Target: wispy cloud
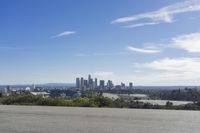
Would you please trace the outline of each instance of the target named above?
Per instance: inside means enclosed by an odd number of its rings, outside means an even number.
[[[142,48],[138,48],[131,46],[126,47],[126,48],[128,51],[144,53],[149,54],[153,54],[158,53],[165,49],[169,48],[173,48],[184,50],[188,52],[189,53],[200,53],[200,32],[195,32],[197,33],[192,33],[179,35],[171,38],[169,39],[165,42],[161,44],[157,43],[147,43],[146,42],[147,46]]]
[[[200,52],[200,33],[192,33],[190,34],[186,34],[175,37],[171,39],[170,46],[173,47],[183,49],[190,53],[195,53]]]
[[[115,20],[112,21],[112,23],[125,23],[129,22],[136,23],[131,25],[126,26],[126,28],[132,28],[144,26],[149,25],[153,25],[161,23],[170,23],[174,22],[174,15],[182,13],[192,12],[196,11],[200,11],[200,1],[198,0],[188,0],[181,2],[177,3],[167,6],[155,11],[139,14],[131,16],[119,18]],[[138,22],[137,24],[137,21],[143,21],[142,23]]]
[[[132,46],[128,46],[127,48],[126,46],[126,49],[132,52],[137,52],[147,54],[153,54],[161,52],[162,51],[157,48],[145,47],[147,48],[137,48]]]
[[[62,32],[56,35],[52,36],[52,38],[56,38],[66,36],[67,36],[77,33],[74,31],[66,31]]]
[[[144,47],[140,48],[132,46],[128,46],[124,48],[129,51],[131,51],[130,52],[123,52],[125,51],[119,52],[113,52],[107,53],[103,52],[99,52],[87,54],[81,53],[76,54],[75,56],[79,57],[92,56],[109,56],[124,55],[131,54],[129,53],[132,52],[134,52],[146,54],[154,54],[159,53],[165,50],[166,49],[171,48],[175,48],[184,50],[190,53],[199,53],[200,51],[200,32],[195,32],[197,33],[191,33],[187,34],[179,35],[175,37],[173,37],[167,40],[164,41],[166,42],[158,43],[143,43]]]
[[[161,49],[159,47],[153,46],[147,46],[143,48],[136,48],[132,46],[127,46],[125,49],[132,52],[137,52],[147,54],[153,54],[161,52]],[[103,53],[93,53],[89,54],[81,53],[75,54],[76,57],[80,57],[91,56],[114,56],[127,55],[132,53],[128,52],[125,52],[125,51],[123,52],[119,52],[105,53],[101,52]],[[157,45],[156,43],[155,45]]]
[[[141,23],[133,24],[125,26],[122,27],[126,28],[133,28],[145,26],[150,25],[155,25],[159,23],[157,22],[149,22],[145,23]]]

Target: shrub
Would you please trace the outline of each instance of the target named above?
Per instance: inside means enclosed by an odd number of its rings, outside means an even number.
[[[59,98],[54,98],[56,99],[50,98],[41,98],[43,99],[39,99],[37,102],[37,105],[41,105],[54,106],[66,106],[68,104],[65,99]]]
[[[33,95],[17,95],[19,96],[14,96],[4,97],[1,102],[2,102],[2,104],[10,105],[11,104],[27,105],[32,104],[32,105],[36,104],[39,99],[41,99],[41,97],[31,96]]]
[[[90,107],[90,102],[88,98],[84,97],[85,98],[80,97],[73,100],[73,105],[75,106],[86,107]]]
[[[166,104],[167,107],[172,106],[173,106],[173,103],[169,101],[167,101]]]
[[[97,106],[100,107],[112,107],[112,100],[106,97],[100,96],[96,96],[98,97],[95,97],[94,101]]]

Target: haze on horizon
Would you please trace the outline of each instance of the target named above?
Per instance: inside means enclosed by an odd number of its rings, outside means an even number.
[[[132,82],[136,85],[200,85],[200,29],[199,25],[200,19],[200,0],[140,0],[140,3],[136,0],[125,0],[121,1],[111,0],[105,0],[97,1],[89,0],[85,1],[59,0],[50,1],[46,0],[24,0],[14,1],[1,0],[0,5],[0,73],[0,84],[7,84],[54,83],[71,83],[75,82],[75,78],[81,76],[85,77],[89,74],[99,79],[112,80],[116,84],[122,81],[126,83]]]

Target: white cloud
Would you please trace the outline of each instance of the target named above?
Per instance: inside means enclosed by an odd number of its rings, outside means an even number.
[[[169,44],[173,47],[182,49],[186,50],[186,51],[191,53],[200,52],[200,33],[193,33],[189,34],[181,35],[177,37],[171,39],[171,44]]]
[[[65,31],[63,32],[62,32],[52,37],[52,38],[56,38],[66,36],[67,36],[77,33],[74,31]]]
[[[99,77],[109,76],[113,76],[115,74],[113,72],[105,71],[98,71],[93,74],[96,76],[101,76]]]
[[[159,23],[156,22],[151,22],[147,23],[143,23],[133,24],[126,26],[122,26],[125,28],[133,28],[145,26],[150,25],[155,25]]]
[[[153,54],[158,53],[161,51],[157,48],[152,48],[148,47],[144,48],[137,48],[132,46],[128,46],[127,49],[128,50],[134,52],[136,52],[148,54]]]
[[[141,81],[138,80],[142,80],[142,82],[148,82],[146,83],[161,85],[199,85],[199,82],[196,82],[200,80],[200,58],[163,58],[165,59],[156,60],[151,62],[145,63],[134,63],[134,67],[138,69],[138,68],[143,69],[147,72],[140,75],[138,75],[136,80],[139,82],[141,82]]]
[[[182,13],[192,12],[196,11],[200,11],[200,1],[198,0],[188,0],[181,2],[164,7],[156,11],[149,12],[135,15],[121,18],[115,19],[117,20],[112,21],[112,23],[125,23],[130,22],[145,21],[141,23],[140,22],[129,26],[127,27],[131,28],[148,25],[152,25],[162,23],[172,23],[174,20],[174,15]]]
[[[200,74],[200,69],[197,68],[200,68],[200,58],[177,58],[173,59],[172,57],[172,59],[168,58],[163,58],[165,59],[158,60],[148,63],[141,64],[138,66],[140,66],[157,70],[170,71],[183,72],[192,71],[199,72]]]

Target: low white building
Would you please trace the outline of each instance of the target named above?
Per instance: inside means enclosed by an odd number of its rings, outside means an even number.
[[[107,93],[103,93],[103,96],[106,97],[111,98],[109,99],[115,100],[119,98],[122,98],[124,100],[128,100],[132,99],[133,100],[137,99],[141,99],[145,100],[149,98],[147,95],[143,94],[117,94]]]
[[[45,98],[49,97],[50,93],[44,92],[31,92],[32,95],[37,96],[43,96],[41,97]]]
[[[125,100],[129,100],[132,99],[130,100],[143,99],[148,99],[149,97],[145,94],[118,94],[119,97]]]
[[[113,100],[115,100],[119,98],[120,97],[116,94],[108,93],[106,93],[101,94],[105,97],[109,98]]]

